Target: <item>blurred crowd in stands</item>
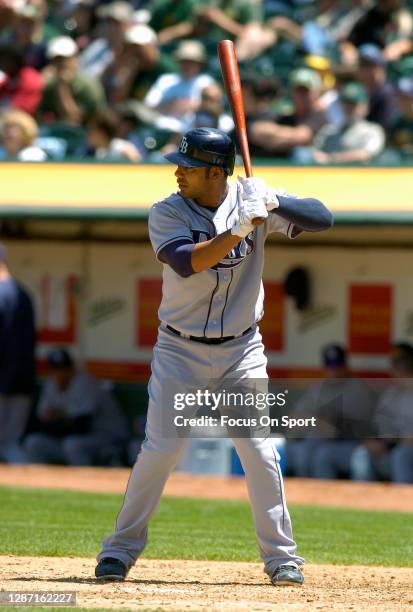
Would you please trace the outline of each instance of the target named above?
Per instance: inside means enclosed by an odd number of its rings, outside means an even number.
[[[234,40],[240,65],[252,153],[256,158],[308,164],[377,163],[385,165],[413,161],[413,0],[130,0],[0,0],[0,114],[1,140],[0,159],[35,161],[70,159],[144,162],[161,161],[165,152],[175,146],[182,133],[193,126],[216,126],[232,134],[233,126],[222,87],[216,44],[225,37]]]

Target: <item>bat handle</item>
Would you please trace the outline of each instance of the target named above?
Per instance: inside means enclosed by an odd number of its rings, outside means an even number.
[[[251,164],[250,160],[249,159],[244,162],[244,168],[247,179],[253,176]],[[265,219],[260,217],[255,217],[251,222],[254,226],[258,226],[264,223]]]
[[[253,176],[251,164],[250,160],[248,158],[244,164],[245,173],[247,178],[249,178]],[[260,217],[257,217],[252,220],[252,224],[255,226],[258,226],[264,223],[265,219]]]
[[[247,179],[253,176],[251,161],[249,158],[245,158],[244,161],[244,168]]]
[[[245,174],[247,178],[249,178],[253,176],[252,166],[250,157],[248,155],[243,158]],[[258,226],[264,223],[265,219],[260,217],[259,217],[252,219],[252,223],[254,226]]]
[[[249,178],[253,176],[252,166],[251,163],[249,156],[244,158],[244,168],[246,177]],[[252,219],[252,223],[254,226],[258,226],[264,223],[265,219],[260,217],[259,217]]]

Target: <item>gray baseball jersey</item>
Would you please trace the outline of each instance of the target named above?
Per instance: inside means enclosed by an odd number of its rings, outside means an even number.
[[[297,234],[292,224],[271,211],[265,222],[246,237],[222,260],[211,269],[195,274],[188,278],[182,278],[168,265],[163,266],[163,295],[158,318],[183,333],[196,336],[217,337],[238,335],[262,318],[263,312],[264,291],[261,278],[263,269],[265,239],[270,232],[279,232],[290,237]],[[237,182],[230,182],[227,197],[217,209],[210,209],[199,205],[191,199],[184,199],[178,192],[155,204],[149,213],[149,230],[151,242],[157,256],[163,248],[176,241],[187,240],[196,244],[229,230],[237,219],[237,198],[242,187]]]

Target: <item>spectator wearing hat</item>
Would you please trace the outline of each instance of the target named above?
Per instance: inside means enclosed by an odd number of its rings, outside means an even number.
[[[8,33],[2,37],[4,43],[14,45],[23,53],[24,61],[25,66],[30,66],[40,71],[46,64],[46,49],[47,45],[46,36],[47,31],[45,24],[46,8],[42,0],[35,3],[19,3],[14,6],[14,21],[13,26]],[[55,32],[55,36],[59,33]]]
[[[149,27],[145,25],[136,25],[128,31],[125,36],[125,40],[127,51],[127,56],[136,56],[139,66],[132,88],[132,98],[138,100],[143,101],[149,90],[159,77],[164,74],[176,73],[179,70],[175,59],[160,49],[156,33]]]
[[[234,122],[231,116],[225,112],[225,101],[223,89],[217,82],[212,82],[202,89],[200,103],[198,107],[194,113],[188,117],[188,122],[184,131],[198,127],[212,127],[223,131],[229,134],[234,128]]]
[[[102,79],[109,104],[116,104],[131,99],[142,101],[151,87],[161,75],[177,72],[177,66],[174,59],[161,51],[158,44],[156,33],[148,25],[139,24],[131,27],[125,32],[122,51],[107,68],[103,74]]]
[[[403,341],[392,346],[390,357],[390,384],[382,393],[379,398],[373,420],[376,430],[376,437],[370,436],[354,449],[351,461],[351,469],[353,480],[390,480],[397,483],[413,484],[413,346]]]
[[[47,155],[40,147],[35,145],[35,140],[38,134],[38,128],[36,122],[32,116],[20,110],[12,110],[3,114],[1,118],[1,136],[0,159],[5,159],[32,162],[39,162],[46,161]]]
[[[117,1],[101,5],[97,10],[98,25],[97,29],[101,34],[83,50],[80,56],[79,69],[85,74],[91,77],[100,79],[107,68],[113,63],[115,58],[121,55],[124,47],[124,39],[127,29],[133,25],[133,8],[130,3],[123,0],[115,0]]]
[[[203,72],[207,59],[204,47],[199,41],[187,40],[181,42],[174,54],[174,58],[178,62],[179,72],[161,75],[150,89],[144,98],[144,102],[148,107],[156,110],[165,115],[177,118],[182,118],[188,113],[194,112],[200,104],[202,90],[213,83],[213,79],[210,75]]]
[[[51,350],[47,357],[47,376],[44,381],[36,411],[38,422],[37,431],[29,434],[23,442],[23,450],[26,454],[26,461],[33,463],[61,463],[71,465],[92,465],[101,461],[103,456],[107,456],[115,447],[123,444],[127,437],[125,419],[119,407],[111,395],[104,390],[95,378],[77,366],[69,352],[62,348]]]
[[[27,425],[35,383],[35,333],[34,314],[32,301],[28,293],[12,275],[8,266],[6,249],[4,245],[0,243],[0,400],[0,460],[14,462],[17,456],[20,460],[19,443]]]
[[[380,124],[385,130],[389,129],[394,119],[395,113],[395,98],[393,88],[387,81],[386,72],[386,61],[380,49],[373,45],[367,44],[359,47],[359,61],[358,78],[365,87],[368,93],[369,101],[368,112],[366,118],[369,121]]]
[[[210,84],[205,87],[201,90],[199,105],[196,108],[195,112],[189,112],[181,119],[179,130],[175,132],[169,140],[161,149],[162,155],[168,154],[171,150],[175,150],[178,145],[183,133],[191,129],[198,127],[209,127],[219,129],[227,133],[233,132],[234,128],[234,122],[231,116],[225,112],[225,102],[223,90],[219,84],[211,80]],[[169,126],[173,132],[173,126]]]
[[[270,156],[285,157],[290,156],[296,147],[311,145],[315,135],[327,121],[325,112],[319,109],[319,98],[322,85],[320,77],[315,71],[305,68],[300,68],[293,72],[290,78],[292,94],[293,109],[292,113],[279,116],[276,122],[261,120],[256,120],[250,129],[252,141],[264,151]]]
[[[396,95],[398,111],[396,118],[389,131],[389,145],[396,153],[402,157],[413,157],[413,79],[405,77],[397,81]]]
[[[318,100],[318,107],[325,112],[329,124],[340,125],[344,124],[344,117],[339,94],[337,82],[337,78],[333,71],[332,62],[326,57],[314,55],[309,55],[304,58],[304,65],[314,70],[320,75],[322,84],[320,96]]]
[[[96,80],[82,74],[79,70],[79,58],[77,45],[70,37],[62,36],[51,40],[48,46],[47,55],[51,63],[52,75],[46,84],[38,111],[38,116],[42,122],[47,123],[58,121],[77,126],[84,124],[93,116],[96,111],[104,105],[104,94],[100,83]]]
[[[355,82],[346,84],[340,92],[340,96],[345,117],[343,126],[327,125],[320,130],[315,139],[313,148],[310,154],[312,161],[321,164],[329,164],[363,162],[368,162],[376,157],[384,150],[385,142],[385,134],[382,127],[365,119],[367,113],[368,103],[367,93],[361,84]]]
[[[340,476],[349,477],[352,454],[360,439],[370,428],[372,412],[374,407],[372,394],[367,386],[359,379],[352,378],[348,367],[346,349],[340,345],[334,343],[323,347],[322,358],[325,380],[316,384],[303,394],[294,407],[292,415],[297,418],[316,417],[316,427],[304,433],[302,439],[288,440],[286,450],[288,471],[296,476],[326,479],[334,479]]]
[[[103,161],[128,161],[137,162],[141,161],[141,156],[136,146],[131,142],[118,136],[119,133],[120,119],[116,112],[109,109],[105,109],[97,112],[88,124],[87,140],[90,150],[90,154],[97,159]]]
[[[62,34],[62,27],[60,23],[53,23],[53,19],[49,18],[49,3],[45,0],[17,0],[14,4],[14,19],[13,26],[5,35],[5,39],[14,44],[23,51],[25,59],[25,65],[31,66],[41,71],[47,63],[46,53],[48,41]]]
[[[43,86],[43,79],[39,72],[33,68],[25,65],[24,55],[22,51],[15,46],[0,47],[0,109],[8,108],[19,109],[33,115],[36,111],[42,96]]]

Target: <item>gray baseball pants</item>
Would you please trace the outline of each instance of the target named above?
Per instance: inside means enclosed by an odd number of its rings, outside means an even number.
[[[108,556],[120,559],[129,567],[133,565],[144,549],[147,540],[148,524],[158,504],[168,476],[181,459],[187,441],[183,438],[164,437],[166,411],[174,412],[172,404],[162,405],[167,381],[173,379],[182,382],[182,391],[185,383],[194,388],[204,388],[209,380],[267,379],[266,360],[261,336],[257,328],[245,335],[220,345],[207,345],[177,336],[161,327],[153,355],[151,379],[149,385],[149,401],[146,436],[131,473],[123,504],[116,521],[115,531],[105,539],[98,560]],[[296,555],[296,545],[293,539],[290,516],[286,504],[278,454],[271,438],[234,438],[234,444],[246,475],[246,482],[251,503],[260,553],[267,573],[271,575],[279,565],[294,562],[300,565],[305,561]]]

